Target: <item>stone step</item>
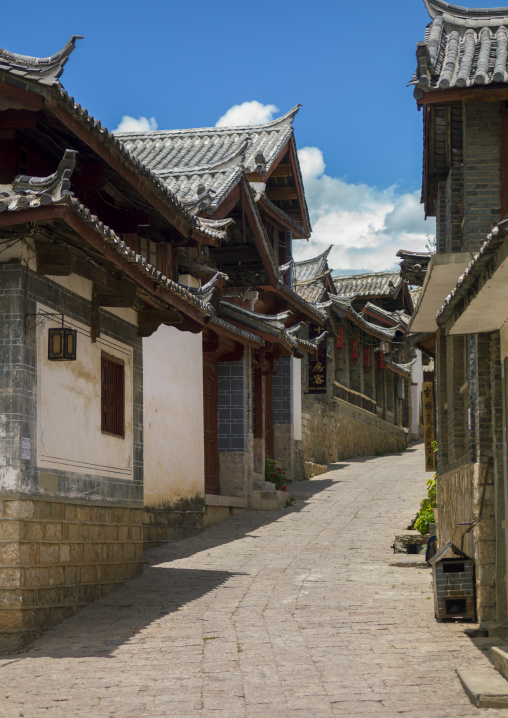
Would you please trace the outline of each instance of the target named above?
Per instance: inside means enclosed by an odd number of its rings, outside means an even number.
[[[494,647],[490,649],[490,657],[496,669],[503,675],[505,679],[508,679],[508,652],[505,650],[498,647]]]
[[[252,510],[280,510],[285,507],[286,501],[286,492],[278,491],[264,491],[254,490],[251,494],[249,503]]]
[[[419,531],[413,530],[406,530],[395,535],[393,547],[395,553],[418,553],[418,547],[422,546],[427,543],[429,539],[429,535],[422,535]]]
[[[306,479],[314,478],[327,472],[327,465],[321,465],[311,461],[304,461],[304,475]]]
[[[508,681],[504,678],[492,668],[485,668],[463,669],[457,669],[457,674],[463,686],[466,693],[471,701],[476,707],[483,708],[504,708],[508,707]]]
[[[430,568],[430,564],[425,560],[425,553],[421,554],[397,554],[394,558],[390,559],[390,566],[401,567],[426,568]]]
[[[253,485],[253,489],[259,491],[274,491],[275,489],[275,483],[266,481],[254,481]]]

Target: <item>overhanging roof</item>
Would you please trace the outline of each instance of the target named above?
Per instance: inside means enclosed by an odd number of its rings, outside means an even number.
[[[499,330],[508,319],[508,220],[504,220],[492,230],[478,253],[469,265],[454,289],[446,299],[437,316],[437,323],[442,326],[446,326],[448,333],[454,335],[483,333]]]
[[[424,284],[414,313],[407,331],[413,333],[423,333],[436,332],[438,328],[436,320],[436,315],[447,296],[454,287],[467,266],[471,262],[472,253],[457,253],[435,254],[429,263]]]
[[[418,66],[411,83],[416,85],[415,96],[419,100],[428,90],[446,90],[450,88],[464,88],[506,83],[508,79],[506,60],[508,45],[508,8],[500,8],[468,9],[439,0],[424,0],[432,20],[425,33],[425,41],[417,44],[417,58]]]

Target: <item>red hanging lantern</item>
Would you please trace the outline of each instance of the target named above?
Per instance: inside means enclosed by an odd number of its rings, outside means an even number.
[[[370,365],[370,348],[368,347],[364,347],[363,350],[363,367],[369,367]]]
[[[343,327],[339,327],[338,329],[338,333],[336,339],[336,345],[338,349],[342,349],[343,347]]]
[[[351,357],[354,362],[358,359],[358,340],[353,339],[351,342]]]
[[[376,354],[376,367],[381,370],[384,369],[384,352],[380,350]]]

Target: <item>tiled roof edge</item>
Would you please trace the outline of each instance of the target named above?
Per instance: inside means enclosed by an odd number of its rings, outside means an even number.
[[[491,259],[493,254],[501,247],[508,235],[508,219],[505,219],[493,228],[482,245],[479,251],[474,257],[463,273],[460,277],[455,287],[446,298],[442,306],[436,314],[436,321],[439,326],[443,326],[451,316],[455,307],[467,294],[469,290]]]

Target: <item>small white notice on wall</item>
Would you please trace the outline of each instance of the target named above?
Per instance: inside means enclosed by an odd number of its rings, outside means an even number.
[[[23,438],[22,436],[21,441],[21,459],[26,459],[30,460],[31,456],[31,443],[30,438]]]

